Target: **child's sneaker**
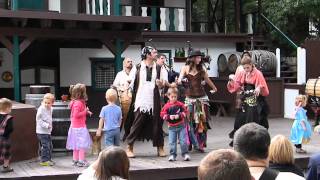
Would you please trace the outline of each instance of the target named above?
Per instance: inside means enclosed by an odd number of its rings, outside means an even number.
[[[42,166],[52,166],[55,164],[51,161],[46,161],[44,162],[43,162],[38,163]]]
[[[190,161],[191,158],[190,157],[188,154],[184,154],[183,159],[185,161]]]
[[[174,155],[170,155],[168,159],[168,161],[172,162],[170,161],[176,161],[176,159]]]
[[[1,172],[4,173],[13,172],[14,171],[13,168],[9,167],[11,166],[4,167],[3,165],[3,169],[2,167]]]
[[[78,160],[72,160],[72,164],[73,166],[77,166]]]
[[[54,166],[56,163],[54,161],[50,160],[49,159],[49,164],[50,166]]]
[[[86,161],[78,161],[77,164],[78,167],[88,167],[90,164]]]

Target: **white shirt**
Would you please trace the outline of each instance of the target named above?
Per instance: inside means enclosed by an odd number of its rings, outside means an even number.
[[[121,89],[126,89],[130,86],[129,85],[128,81],[131,80],[133,75],[136,71],[136,67],[134,65],[129,74],[128,74],[124,71],[126,70],[123,70],[117,73],[117,74],[113,83],[113,87],[114,86]]]
[[[141,61],[141,65],[139,73],[139,78],[140,76],[139,83],[139,87],[137,91],[135,103],[134,105],[135,107],[134,111],[137,111],[138,107],[140,111],[141,112],[146,112],[150,113],[150,110],[153,109],[154,100],[154,96],[153,92],[155,87],[155,83],[157,74],[156,67],[156,63],[153,63],[151,79],[151,81],[146,81],[146,74],[147,76],[146,69],[146,65],[144,61]],[[168,75],[166,70],[162,65],[160,73],[160,80],[168,81]],[[132,82],[134,82],[135,76],[132,78]],[[131,83],[130,87],[133,87],[133,83]]]

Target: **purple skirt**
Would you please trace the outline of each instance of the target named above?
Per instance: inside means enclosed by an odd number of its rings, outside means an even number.
[[[92,141],[88,130],[86,127],[82,128],[74,128],[70,127],[68,132],[68,136],[66,146],[67,149],[72,150],[79,150],[86,149],[84,150],[91,148]]]

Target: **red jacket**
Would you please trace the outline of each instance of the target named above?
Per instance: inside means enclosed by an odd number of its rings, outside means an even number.
[[[169,126],[171,127],[173,126],[177,126],[184,123],[184,119],[186,115],[187,111],[186,107],[185,106],[182,102],[178,101],[177,101],[173,103],[172,104],[169,100],[163,107],[161,111],[160,115],[162,119],[167,121]],[[179,115],[179,119],[170,120],[170,115]]]

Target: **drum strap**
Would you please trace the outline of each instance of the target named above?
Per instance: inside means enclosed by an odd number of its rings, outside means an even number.
[[[314,92],[314,96],[316,96],[316,89],[317,81],[320,79],[317,78],[314,84],[314,90],[313,88]]]

